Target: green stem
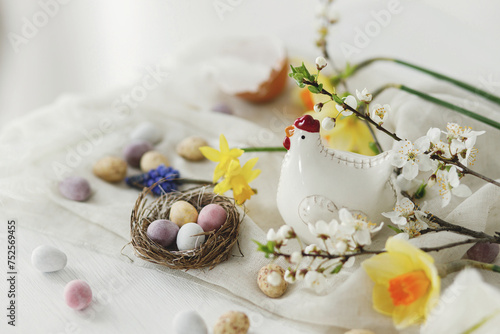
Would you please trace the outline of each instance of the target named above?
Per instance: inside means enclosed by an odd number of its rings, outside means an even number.
[[[282,147],[249,147],[245,148],[241,148],[243,151],[248,152],[285,152],[287,151],[286,148]]]
[[[423,99],[428,101],[455,111],[489,125],[497,129],[500,129],[500,123],[468,110],[445,101],[441,100],[430,95],[413,89],[408,87],[404,85],[399,85],[399,89],[414,95],[418,96]]]
[[[353,66],[349,74],[346,78],[352,75],[361,69],[375,62],[380,61],[388,61],[396,63],[430,75],[440,80],[446,81],[454,85],[464,89],[500,105],[500,97],[497,96],[464,82],[445,75],[423,67],[404,61],[398,59],[383,57],[379,57],[366,60],[357,65]]]
[[[472,260],[464,259],[453,261],[447,263],[438,265],[438,272],[440,277],[445,277],[449,274],[462,270],[469,267],[479,269],[500,273],[500,266],[492,264],[480,262]]]

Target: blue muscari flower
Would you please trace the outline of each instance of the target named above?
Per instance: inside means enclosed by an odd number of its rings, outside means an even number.
[[[142,174],[129,177],[125,179],[126,184],[130,186],[141,190],[145,187],[150,187],[157,182],[163,179],[163,181],[157,185],[152,189],[152,193],[157,196],[160,196],[166,193],[176,191],[180,182],[175,179],[180,179],[180,175],[179,171],[171,167],[166,167],[165,165],[161,165],[154,169]]]

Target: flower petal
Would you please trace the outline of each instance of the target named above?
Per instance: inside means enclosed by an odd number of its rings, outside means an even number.
[[[468,197],[473,194],[472,193],[471,189],[466,185],[464,184],[460,184],[458,187],[452,188],[451,193],[452,191],[452,194],[458,197]]]
[[[204,147],[200,147],[199,149],[204,156],[208,159],[215,162],[219,162],[221,157],[221,155],[219,151],[209,146],[202,146]]]
[[[418,166],[417,164],[410,162],[403,166],[403,176],[408,180],[412,180],[417,176],[419,171]]]

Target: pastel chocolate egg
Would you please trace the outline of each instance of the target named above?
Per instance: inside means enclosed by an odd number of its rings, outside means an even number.
[[[159,244],[164,247],[168,247],[176,240],[179,228],[176,224],[168,220],[155,220],[148,226],[147,231],[147,236],[153,241]]]
[[[197,222],[198,213],[195,207],[189,203],[185,201],[177,201],[171,207],[169,216],[169,220],[175,223],[180,227],[187,223],[193,222]]]
[[[78,310],[82,310],[86,308],[91,303],[92,299],[92,291],[89,285],[85,281],[81,280],[73,280],[68,283],[65,287],[64,292],[64,298],[67,305],[72,308]]]
[[[201,209],[198,218],[197,223],[202,227],[205,232],[217,230],[224,224],[227,218],[227,214],[225,209],[221,206],[217,204],[209,204]]]
[[[77,176],[73,176],[67,178],[60,182],[58,187],[61,194],[65,197],[71,200],[78,201],[84,201],[88,199],[91,194],[91,190],[89,182],[85,178]]]
[[[177,237],[176,241],[178,249],[181,251],[187,250],[191,250],[197,248],[201,246],[205,240],[205,235],[197,236],[195,235],[199,234],[204,233],[203,229],[198,224],[194,223],[187,223],[180,228]]]
[[[124,160],[117,157],[108,156],[99,160],[94,164],[93,169],[93,173],[98,177],[108,182],[119,182],[123,180],[126,176],[127,172],[127,164]]]
[[[179,155],[184,158],[191,161],[196,161],[203,160],[204,157],[199,148],[203,146],[208,146],[208,143],[204,139],[200,137],[193,136],[183,139],[177,146],[176,150]]]
[[[288,284],[284,279],[285,270],[281,266],[272,263],[263,267],[259,270],[258,275],[257,282],[259,287],[263,293],[272,298],[277,298],[281,296],[286,292]],[[268,280],[268,276],[274,272],[278,273],[281,277],[280,283],[278,285],[274,285],[270,284]]]
[[[161,141],[163,136],[161,131],[156,125],[151,122],[146,121],[139,124],[134,128],[130,134],[130,139],[135,140],[144,140],[149,142],[152,144],[156,144]]]
[[[215,112],[224,114],[231,115],[234,113],[230,106],[224,103],[220,103],[213,106],[211,110]]]
[[[66,267],[67,261],[67,257],[65,253],[58,249],[52,246],[48,245],[41,245],[34,249],[32,253],[31,260],[34,267],[42,272],[53,272],[61,270]]]
[[[140,161],[140,167],[143,172],[147,172],[151,170],[156,168],[161,165],[165,165],[166,167],[170,167],[170,163],[167,157],[157,151],[147,151],[142,157]]]
[[[129,165],[136,168],[140,167],[140,162],[143,155],[147,152],[153,150],[153,146],[149,141],[141,140],[135,140],[127,145],[123,150],[123,154],[124,158]]]
[[[489,263],[493,263],[497,257],[500,251],[500,246],[495,243],[489,243],[477,243],[468,250],[466,254],[469,259],[481,262]]]
[[[216,323],[214,327],[213,334],[246,334],[250,326],[250,322],[248,317],[245,313],[236,311],[229,311],[221,316]]]
[[[173,326],[174,334],[207,334],[208,332],[207,326],[201,316],[195,311],[183,311],[176,314],[173,320]]]

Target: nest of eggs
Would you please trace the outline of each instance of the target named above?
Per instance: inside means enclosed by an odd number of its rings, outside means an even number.
[[[228,259],[234,245],[238,243],[239,228],[243,217],[239,212],[233,199],[213,193],[208,186],[200,187],[184,191],[179,191],[165,194],[151,202],[150,192],[155,185],[142,191],[137,200],[131,216],[131,243],[137,256],[147,261],[174,269],[180,269],[184,270],[208,267],[212,268]],[[196,208],[198,212],[205,206],[209,204],[217,204],[223,207],[227,214],[226,222],[216,231],[205,232],[198,235],[205,235],[206,241],[199,247],[193,250],[179,251],[175,247],[165,248],[150,239],[147,235],[147,227],[155,220],[168,218],[173,204],[181,200],[188,202]]]

